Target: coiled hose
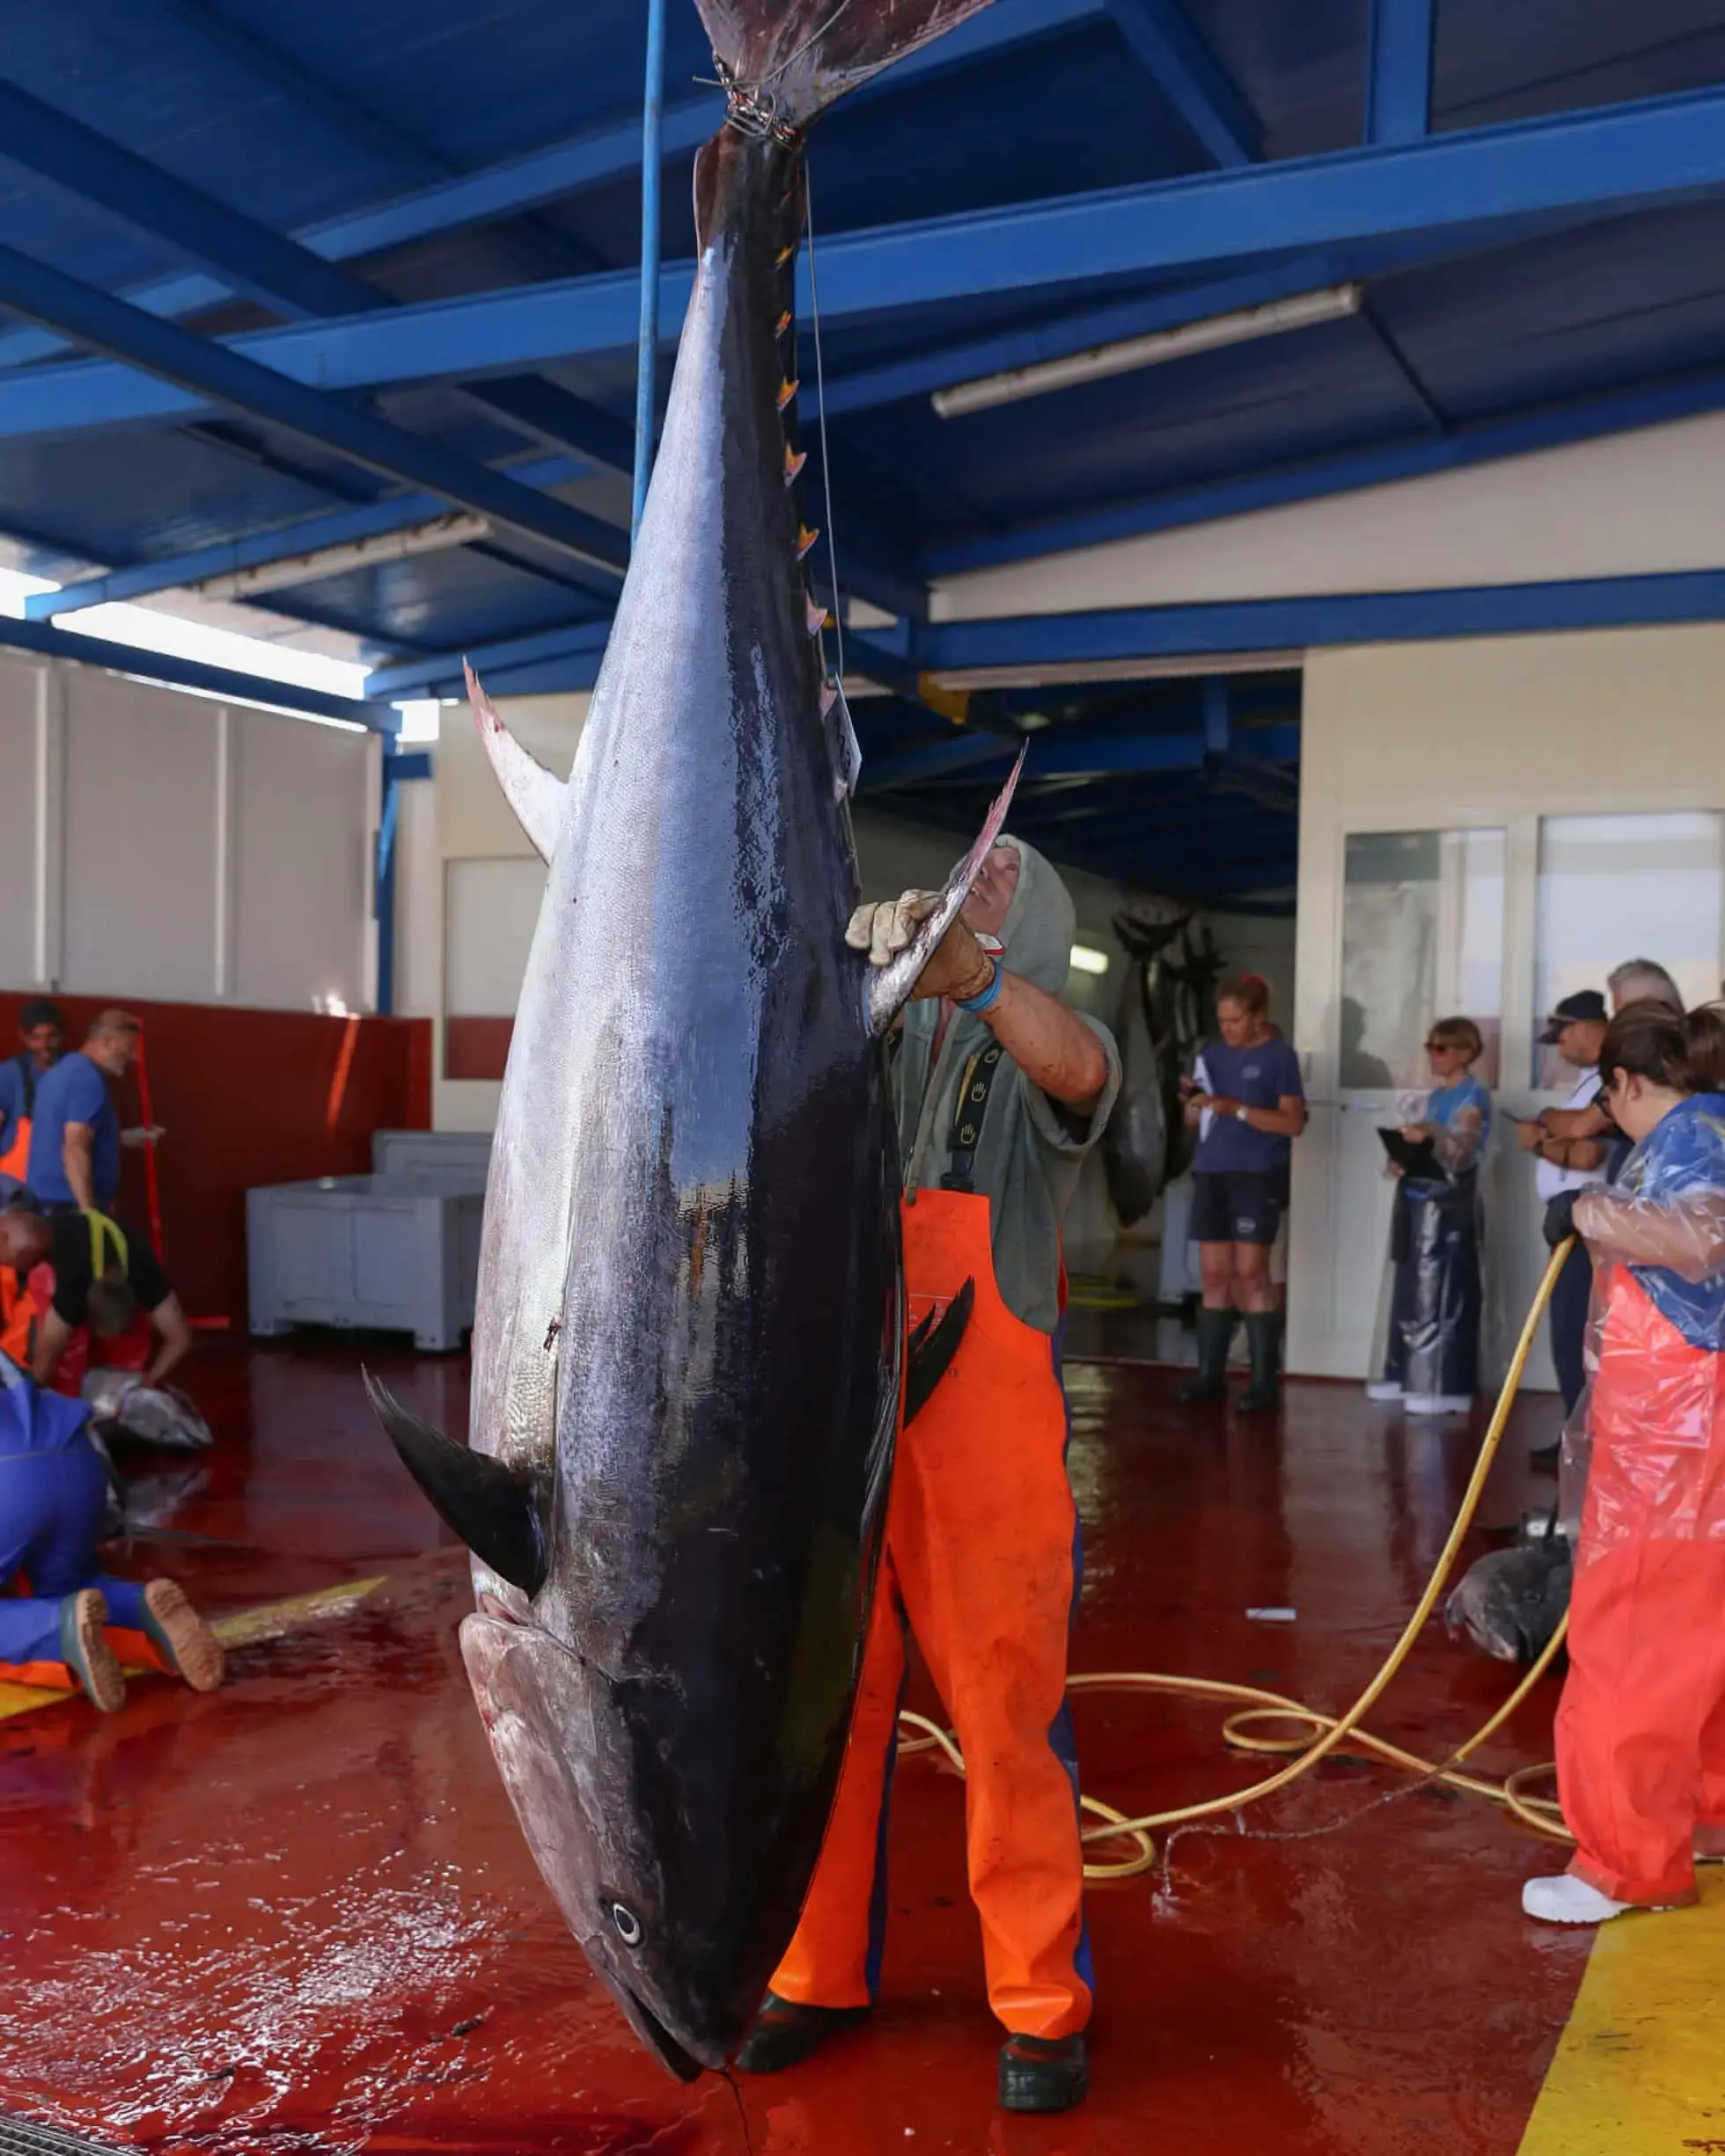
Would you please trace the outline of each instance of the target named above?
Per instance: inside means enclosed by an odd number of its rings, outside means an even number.
[[[1068,1691],[1149,1691],[1221,1701],[1237,1707],[1223,1726],[1223,1739],[1237,1750],[1268,1756],[1290,1756],[1286,1765],[1244,1789],[1171,1810],[1131,1818],[1093,1796],[1080,1798],[1084,1812],[1102,1823],[1083,1830],[1085,1844],[1127,1842],[1131,1854],[1086,1862],[1087,1880],[1120,1880],[1141,1874],[1156,1863],[1156,1832],[1240,1810],[1283,1791],[1344,1745],[1428,1780],[1498,1804],[1530,1828],[1555,1840],[1572,1841],[1554,1800],[1525,1794],[1527,1786],[1555,1772],[1550,1764],[1521,1770],[1501,1781],[1461,1771],[1462,1764],[1511,1719],[1550,1667],[1567,1636],[1568,1614],[1514,1690],[1482,1727],[1443,1761],[1431,1762],[1369,1732],[1362,1724],[1399,1672],[1441,1596],[1479,1506],[1540,1321],[1573,1243],[1572,1237],[1554,1250],[1532,1299],[1472,1472],[1443,1550],[1401,1636],[1371,1681],[1345,1713],[1335,1717],[1276,1692],[1215,1680],[1154,1672],[1079,1673],[1068,1676]],[[919,1713],[900,1711],[901,1756],[938,1749],[962,1776],[965,1761],[952,1734]],[[1304,1734],[1272,1734],[1257,1727],[1264,1723],[1298,1724]]]

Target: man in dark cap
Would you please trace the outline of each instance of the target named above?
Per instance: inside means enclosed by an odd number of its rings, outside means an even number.
[[[0,1201],[26,1179],[35,1093],[40,1081],[62,1057],[66,1023],[57,1004],[42,997],[25,1003],[19,1020],[20,1051],[0,1064]]]
[[[1553,1046],[1579,1075],[1563,1107],[1546,1111],[1537,1119],[1515,1125],[1520,1143],[1537,1157],[1536,1178],[1542,1208],[1560,1193],[1580,1190],[1606,1179],[1608,1140],[1587,1128],[1598,1114],[1585,1118],[1581,1111],[1592,1110],[1601,1082],[1597,1062],[1610,1020],[1605,995],[1589,988],[1561,999],[1551,1013],[1539,1037],[1541,1045]],[[1584,1385],[1583,1345],[1592,1285],[1592,1262],[1584,1243],[1577,1238],[1553,1288],[1549,1310],[1551,1346],[1567,1422]],[[1530,1454],[1534,1465],[1555,1466],[1560,1452],[1560,1440]]]

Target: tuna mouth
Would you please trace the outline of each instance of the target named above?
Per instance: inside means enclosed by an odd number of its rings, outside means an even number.
[[[666,2068],[682,2082],[688,2083],[698,2079],[705,2064],[711,2064],[716,2071],[723,2071],[723,2057],[705,2062],[695,2057],[679,2043],[631,1986],[620,1986],[626,1994],[625,2011],[631,2021]]]

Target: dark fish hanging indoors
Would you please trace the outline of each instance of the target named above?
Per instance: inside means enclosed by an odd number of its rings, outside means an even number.
[[[974,11],[983,0],[700,0],[733,116],[696,160],[698,265],[648,504],[572,774],[565,786],[513,743],[474,683],[477,718],[503,787],[549,870],[521,996],[491,1154],[473,1349],[470,1455],[373,1391],[404,1456],[473,1551],[480,1611],[462,1625],[463,1654],[495,1756],[532,1850],[571,1928],[635,2028],[677,2073],[722,2064],[734,2050],[790,1934],[817,1856],[842,1755],[903,1380],[899,1187],[880,1040],[959,905],[1006,809],[1004,796],[911,950],[874,971],[843,942],[858,889],[850,829],[848,744],[806,579],[796,425],[795,263],[804,218],[802,131],[835,95]]]

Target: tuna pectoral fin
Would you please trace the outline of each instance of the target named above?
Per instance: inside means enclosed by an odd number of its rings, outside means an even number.
[[[935,906],[907,947],[883,966],[869,968],[865,989],[867,1022],[871,1034],[884,1036],[912,992],[927,963],[959,913],[985,857],[1002,830],[1028,751],[1022,749],[1011,773],[992,807],[974,846],[952,871]]]
[[[506,798],[537,853],[549,865],[562,821],[567,787],[523,748],[503,723],[470,664],[463,664],[470,701],[482,744]]]
[[[403,1463],[441,1518],[478,1558],[502,1578],[532,1597],[543,1585],[549,1568],[540,1502],[527,1478],[493,1458],[453,1440],[402,1407],[381,1384],[363,1370],[367,1396]]]
[[[975,1302],[974,1279],[968,1279],[936,1323],[933,1311],[914,1331],[908,1347],[903,1422],[907,1426],[925,1404],[951,1365],[965,1332]]]

